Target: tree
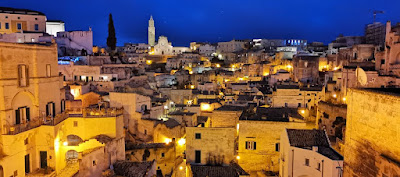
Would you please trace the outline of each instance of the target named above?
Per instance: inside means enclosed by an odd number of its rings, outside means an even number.
[[[114,23],[112,18],[112,14],[110,12],[109,16],[108,33],[107,41],[107,45],[113,52],[116,48],[116,45],[117,41],[115,32]]]

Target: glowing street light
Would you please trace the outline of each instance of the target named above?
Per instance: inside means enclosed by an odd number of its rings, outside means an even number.
[[[187,142],[186,141],[184,138],[181,138],[178,142],[178,144],[182,146],[183,145]]]
[[[172,142],[172,139],[168,138],[165,138],[164,141],[165,144],[168,144]]]

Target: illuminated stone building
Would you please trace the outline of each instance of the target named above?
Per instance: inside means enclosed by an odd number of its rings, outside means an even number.
[[[149,21],[148,32],[148,44],[151,48],[152,47],[155,45],[155,29],[153,17],[151,16]]]
[[[346,131],[344,155],[344,177],[357,176],[369,177],[382,176],[392,177],[400,175],[400,140],[399,127],[400,123],[399,110],[400,100],[399,89],[391,88],[377,88],[373,89],[349,89],[347,96],[348,110],[346,126]]]
[[[45,32],[46,26],[46,21],[47,19],[45,15],[41,12],[25,9],[19,9],[3,7],[0,7],[0,22],[2,26],[0,29],[0,34],[7,34],[21,32]]]
[[[394,75],[398,77],[400,76],[400,42],[399,44],[400,38],[399,32],[400,30],[400,25],[392,26],[390,21],[388,21],[386,25],[386,29],[385,48],[382,52],[377,52],[375,56],[376,60],[375,65],[375,69],[381,73],[381,74],[388,75]]]
[[[278,172],[279,170],[280,157],[279,150],[280,137],[282,132],[286,129],[310,129],[314,128],[314,125],[309,125],[303,120],[301,115],[297,111],[297,109],[289,108],[260,108],[259,106],[254,114],[243,114],[240,118],[237,128],[238,134],[238,148],[237,153],[239,157],[238,163],[246,172],[255,173],[263,171]]]
[[[279,175],[282,177],[304,177],[309,176],[335,177],[339,177],[343,175],[343,156],[334,150],[330,145],[328,137],[323,130],[306,130],[286,129],[282,134],[280,138],[280,147],[278,147],[280,152],[280,171]]]
[[[124,143],[123,122],[120,109],[107,108],[102,111],[95,109],[85,109],[71,117],[65,106],[65,96],[61,77],[58,72],[57,65],[57,47],[53,44],[26,44],[0,43],[0,70],[0,109],[1,139],[0,176],[25,176],[29,175],[50,176],[70,176],[74,175],[81,176],[98,176],[115,161],[124,159]]]

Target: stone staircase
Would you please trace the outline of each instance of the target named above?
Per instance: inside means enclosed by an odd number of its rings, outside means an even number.
[[[58,177],[71,177],[73,176],[79,172],[79,163],[77,162],[73,162],[71,163],[70,163],[63,169],[61,171],[57,176]]]

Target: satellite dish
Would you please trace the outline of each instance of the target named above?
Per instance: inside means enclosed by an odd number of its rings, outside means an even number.
[[[356,76],[359,83],[363,86],[365,86],[367,83],[367,76],[364,70],[363,69],[358,67],[356,70]]]

